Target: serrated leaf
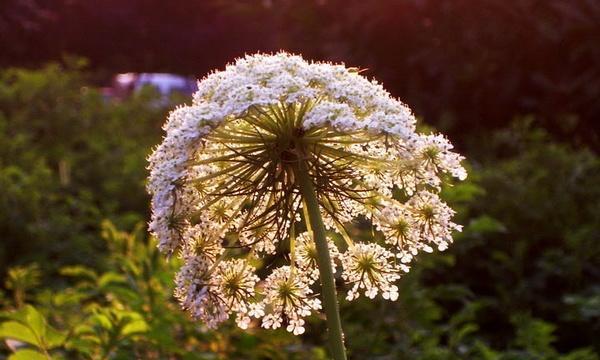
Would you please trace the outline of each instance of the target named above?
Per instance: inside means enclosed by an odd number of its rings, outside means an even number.
[[[30,349],[21,349],[12,354],[8,357],[8,360],[47,360],[47,357],[41,353],[37,351]]]

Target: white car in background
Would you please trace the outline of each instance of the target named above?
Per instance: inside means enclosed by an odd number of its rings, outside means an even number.
[[[115,75],[112,80],[111,86],[102,89],[103,95],[108,99],[124,99],[139,91],[146,86],[152,86],[158,91],[162,99],[167,100],[171,94],[178,93],[191,96],[197,89],[197,84],[194,78],[168,73],[121,73]]]

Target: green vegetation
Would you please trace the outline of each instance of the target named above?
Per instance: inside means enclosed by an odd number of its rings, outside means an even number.
[[[0,358],[28,359],[324,359],[325,321],[312,317],[305,335],[298,338],[285,332],[254,328],[243,332],[230,323],[214,332],[187,318],[171,297],[173,272],[178,259],[165,262],[145,230],[149,202],[144,189],[146,158],[152,146],[159,142],[166,110],[158,105],[156,94],[150,88],[121,103],[105,99],[90,83],[89,75],[77,64],[65,67],[51,65],[39,70],[7,69],[0,71],[0,275],[3,280],[0,289]],[[401,282],[401,297],[396,303],[364,299],[347,304],[340,296],[342,317],[350,359],[484,359],[497,360],[528,359],[600,360],[600,182],[600,157],[588,149],[554,141],[533,119],[516,119],[511,127],[489,133],[484,137],[458,139],[471,167],[468,181],[444,190],[466,226],[449,251],[423,256]],[[365,231],[358,223],[352,235],[362,237]]]

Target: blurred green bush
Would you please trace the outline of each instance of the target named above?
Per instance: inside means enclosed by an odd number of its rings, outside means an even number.
[[[152,145],[158,142],[166,110],[157,106],[156,95],[149,89],[119,103],[102,97],[98,90],[89,86],[89,75],[76,64],[64,67],[53,64],[39,70],[7,69],[0,72],[0,273],[4,279],[0,294],[0,358],[21,359],[133,359],[324,359],[324,322],[312,317],[307,333],[299,338],[282,331],[267,331],[256,328],[244,333],[231,324],[210,332],[200,324],[189,320],[172,299],[172,275],[178,261],[164,262],[146,233],[147,201],[144,189],[145,159]],[[460,138],[471,168],[468,181],[443,190],[459,213],[459,222],[466,226],[448,252],[423,255],[401,282],[401,298],[395,304],[379,300],[342,303],[342,315],[351,359],[533,359],[584,360],[600,359],[600,308],[600,159],[595,152],[554,141],[532,118],[514,121],[513,126],[479,137]],[[364,237],[359,223],[353,233]]]
[[[40,70],[8,69],[0,71],[0,189],[0,232],[2,239],[0,250],[0,270],[11,264],[36,261],[55,267],[66,263],[81,262],[92,265],[102,261],[97,256],[103,245],[98,239],[99,219],[110,218],[122,225],[129,226],[145,218],[147,200],[143,188],[145,176],[145,158],[152,144],[158,141],[160,134],[160,124],[166,110],[153,106],[151,101],[157,97],[150,89],[137,94],[125,102],[106,101],[97,90],[87,85],[86,76],[76,63],[67,68],[52,64]]]

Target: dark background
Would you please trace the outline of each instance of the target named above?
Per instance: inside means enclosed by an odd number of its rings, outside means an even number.
[[[369,70],[364,74],[380,79],[392,93],[405,101],[430,122],[454,133],[475,132],[505,124],[517,114],[536,114],[539,122],[560,137],[599,147],[597,124],[600,108],[600,4],[593,0],[404,0],[371,2],[354,0],[174,1],[144,0],[119,1],[37,0],[4,0],[0,6],[0,65],[37,66],[51,60],[59,60],[66,54],[80,55],[90,60],[91,68],[109,73],[130,71],[143,72],[171,72],[201,77],[246,53],[285,50],[302,54],[309,59],[340,61]]]

